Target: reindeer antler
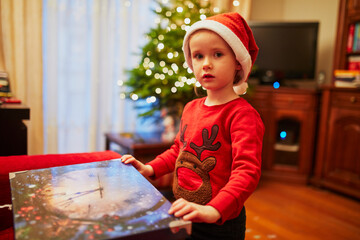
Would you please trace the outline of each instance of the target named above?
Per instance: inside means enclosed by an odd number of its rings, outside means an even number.
[[[192,142],[190,143],[190,147],[195,150],[196,153],[199,160],[200,160],[201,155],[204,150],[216,151],[217,150],[220,148],[221,144],[220,142],[215,143],[217,144],[212,145],[214,141],[217,136],[219,130],[219,126],[217,125],[213,125],[210,138],[208,137],[209,135],[208,131],[205,127],[202,132],[203,144],[202,146],[198,146]]]
[[[183,144],[183,148],[185,148],[187,144],[187,141],[185,141],[184,137],[187,126],[187,124],[183,127],[185,128],[182,128],[183,122],[182,120],[180,123],[180,129],[181,131],[180,136],[180,140]]]

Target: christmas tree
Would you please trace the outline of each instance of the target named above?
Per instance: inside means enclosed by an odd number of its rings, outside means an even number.
[[[150,110],[140,115],[143,116],[152,116],[157,110],[166,109],[171,114],[180,114],[184,105],[191,100],[197,97],[194,91],[194,84],[198,92],[203,95],[204,91],[196,80],[192,72],[185,62],[182,49],[183,39],[187,30],[192,24],[209,16],[219,13],[219,8],[211,8],[211,1],[185,0],[173,0],[167,1],[157,1],[158,7],[154,10],[157,15],[156,23],[156,27],[152,28],[147,34],[148,43],[142,48],[141,61],[137,67],[128,71],[128,79],[124,86],[129,86],[129,91],[124,95],[132,100],[145,99],[150,106]]]

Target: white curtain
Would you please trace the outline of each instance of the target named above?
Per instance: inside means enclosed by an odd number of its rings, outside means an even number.
[[[154,25],[155,14],[150,10],[155,8],[153,0],[43,0],[43,29],[44,105],[45,153],[64,153],[98,151],[104,150],[104,133],[110,131],[133,131],[136,116],[129,101],[120,98],[121,88],[121,81],[126,81],[125,70],[135,67],[139,60],[139,55],[134,54],[140,52],[142,47],[147,41],[144,34]]]

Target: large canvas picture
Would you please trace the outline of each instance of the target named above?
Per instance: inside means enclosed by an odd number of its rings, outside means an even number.
[[[134,168],[130,165],[125,165],[118,159],[107,161],[81,164],[11,173],[9,174],[11,186],[13,206],[15,235],[16,239],[158,239],[183,239],[191,232],[191,223],[183,221],[168,214],[171,203]]]

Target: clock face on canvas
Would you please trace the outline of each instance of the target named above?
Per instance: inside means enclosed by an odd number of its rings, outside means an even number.
[[[117,169],[107,168],[91,168],[72,171],[55,176],[50,185],[43,190],[46,195],[46,200],[47,208],[57,214],[63,215],[73,219],[90,219],[94,220],[103,217],[105,214],[110,215],[129,216],[146,210],[156,205],[163,196],[152,195],[153,189],[150,188],[144,189],[135,184],[132,184],[134,179],[122,173]]]
[[[172,236],[172,230],[180,231],[178,226],[189,226],[189,223],[183,224],[181,220],[167,213],[171,205],[133,166],[124,164],[118,159],[108,161],[89,163],[20,172],[10,174],[10,179],[12,195],[14,218],[14,226],[16,239],[109,239],[161,230],[163,230]],[[179,237],[184,238],[181,231]]]

